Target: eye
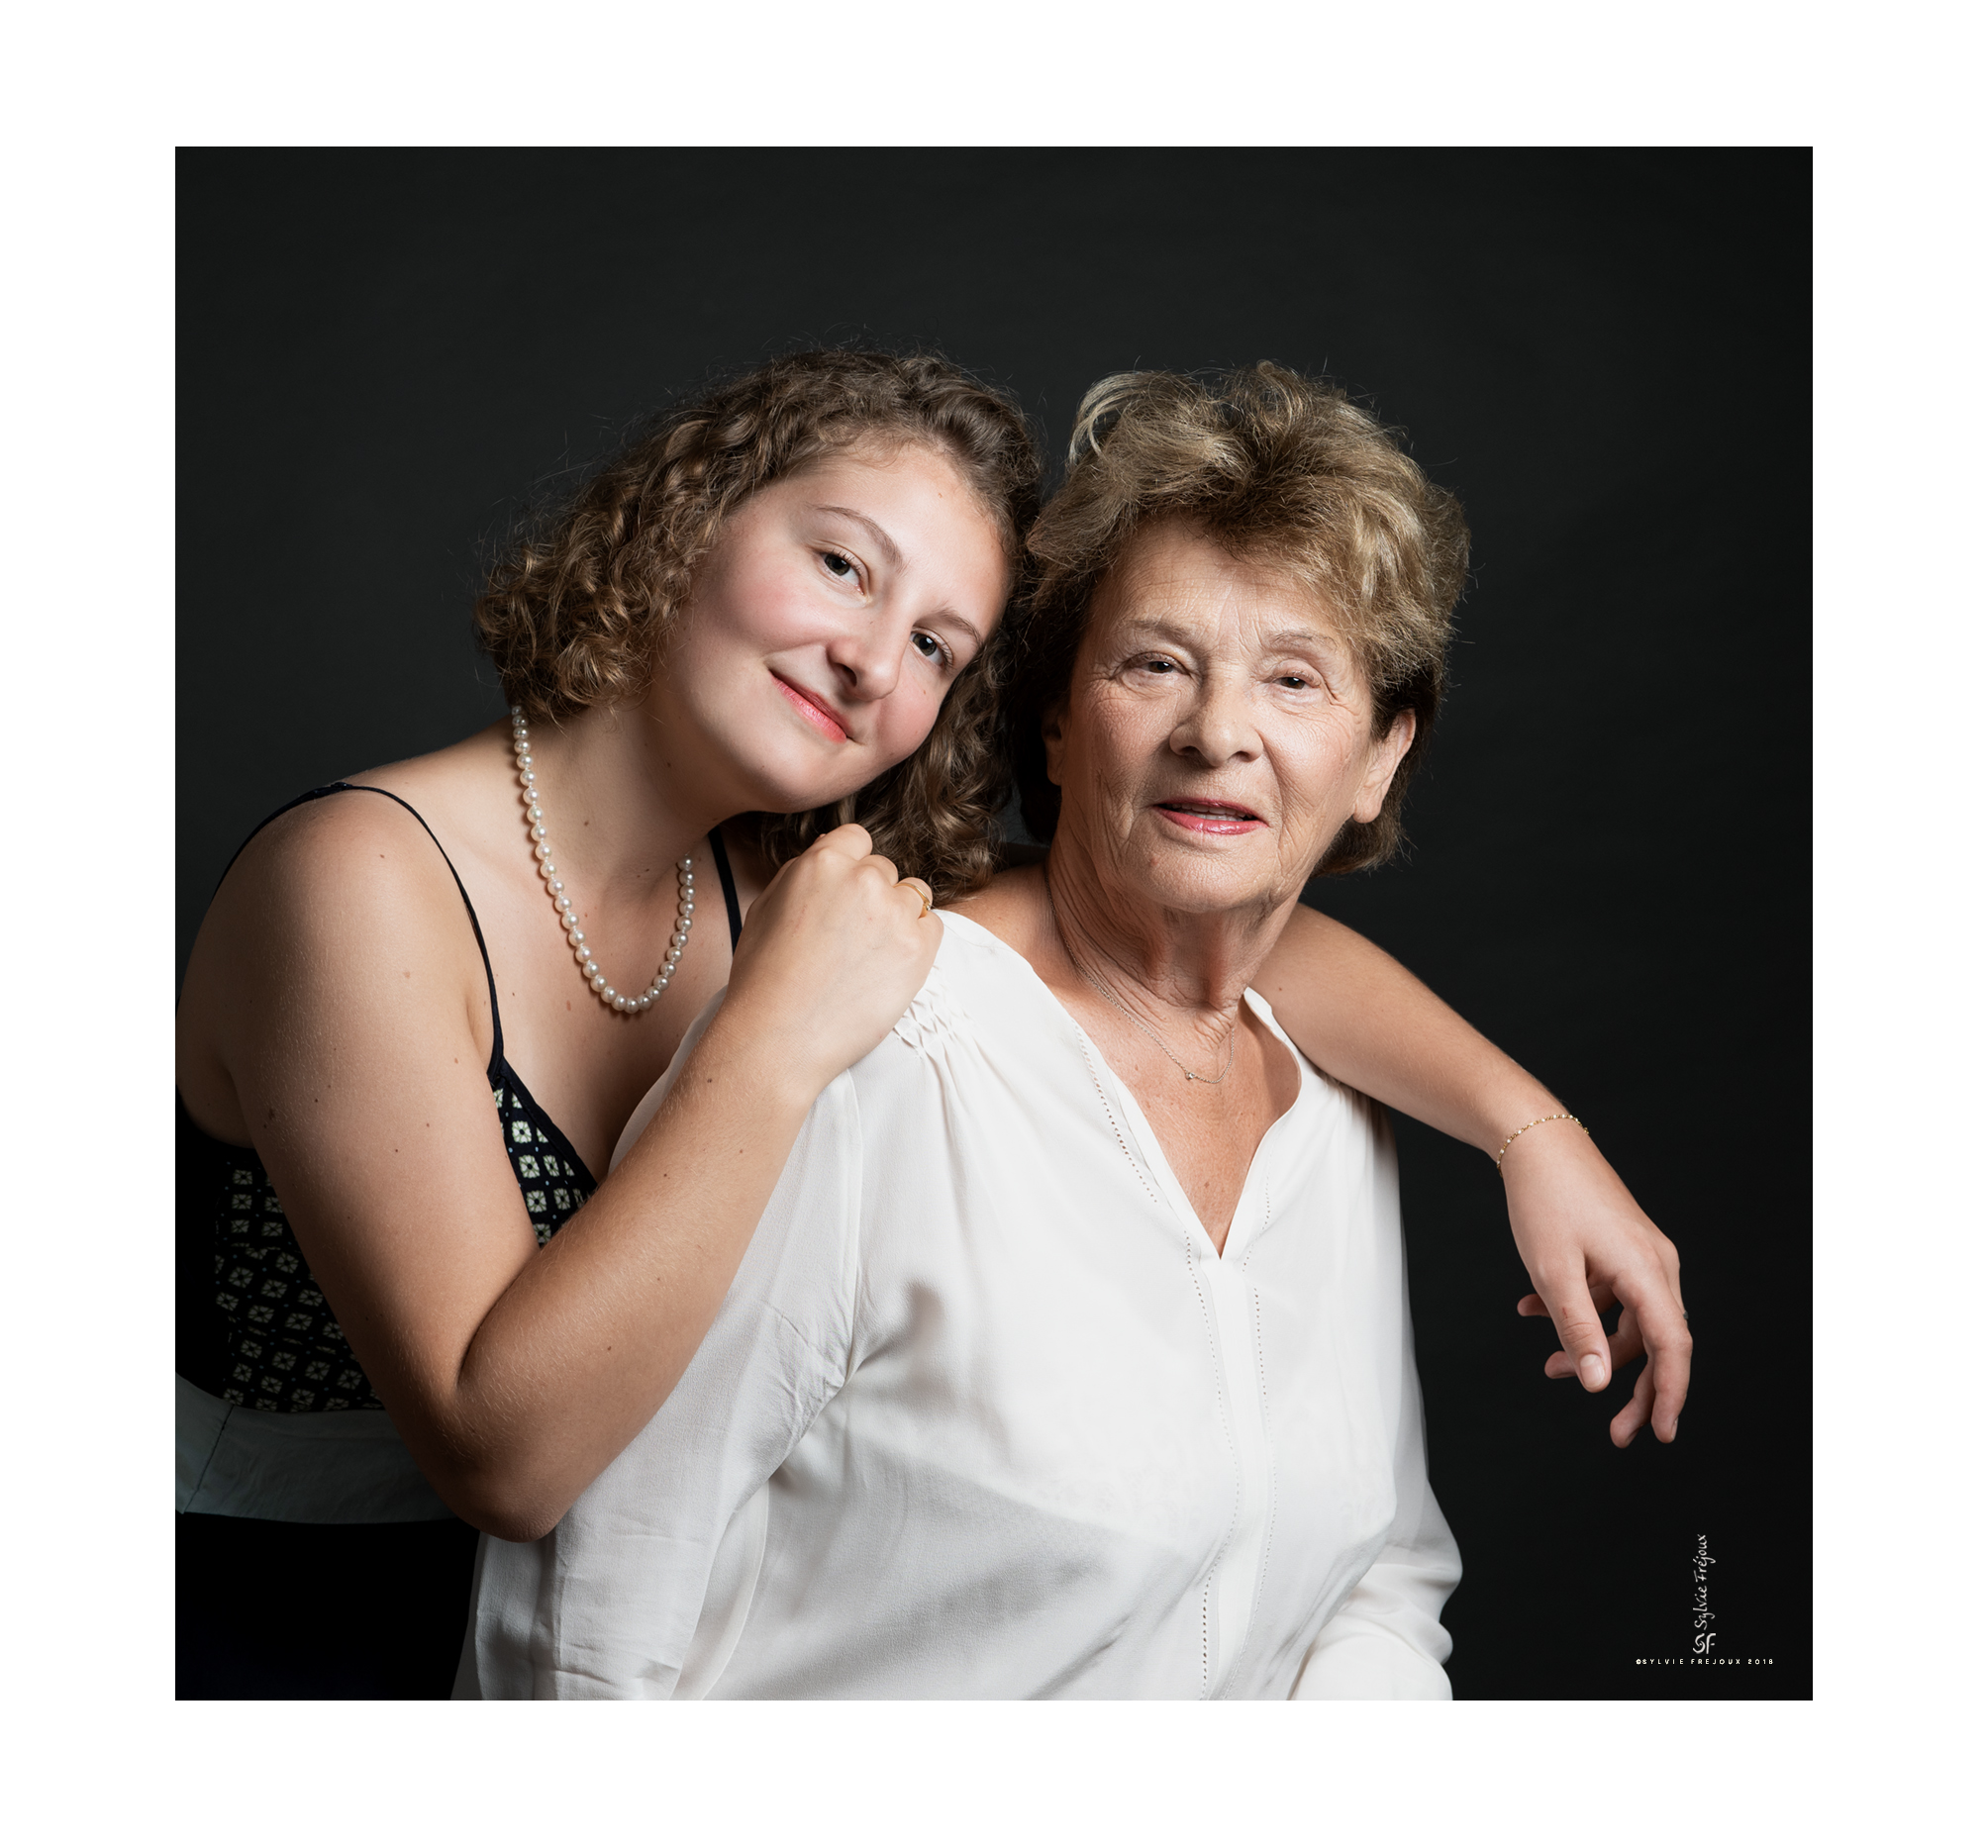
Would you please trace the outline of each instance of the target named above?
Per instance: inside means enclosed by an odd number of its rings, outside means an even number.
[[[1164,657],[1151,657],[1142,662],[1141,666],[1146,671],[1161,673],[1170,673],[1176,671],[1177,664]]]
[[[1288,674],[1275,677],[1277,684],[1289,690],[1298,691],[1308,690],[1312,684],[1305,676],[1297,674]]]
[[[913,632],[911,639],[912,645],[920,654],[923,659],[943,667],[949,667],[954,658],[951,648],[940,637],[928,632]]]
[[[844,581],[858,581],[860,574],[852,560],[843,553],[828,549],[820,554],[825,566],[832,575]]]

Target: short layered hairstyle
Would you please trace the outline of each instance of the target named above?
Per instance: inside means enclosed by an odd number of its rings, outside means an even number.
[[[475,635],[498,669],[506,696],[535,720],[553,722],[594,706],[635,703],[667,666],[667,642],[728,517],[756,492],[817,462],[854,449],[883,454],[918,443],[947,454],[983,504],[1018,574],[1023,540],[1039,507],[1041,460],[1026,418],[1008,395],[937,355],[812,349],[783,355],[675,405],[651,420],[569,499],[535,520],[504,549],[474,609]],[[911,758],[844,800],[808,814],[761,818],[762,841],[779,863],[840,823],[858,821],[903,871],[923,874],[942,900],[977,886],[991,874],[1010,783],[998,696],[1004,648],[990,643],[953,681],[931,735]]]
[[[1053,834],[1061,794],[1048,779],[1041,724],[1066,700],[1096,592],[1137,535],[1164,522],[1188,523],[1240,558],[1268,565],[1313,590],[1350,647],[1372,701],[1374,736],[1383,737],[1401,713],[1414,715],[1416,733],[1374,823],[1347,822],[1316,871],[1341,874],[1380,864],[1403,843],[1402,808],[1411,775],[1426,751],[1442,692],[1453,612],[1466,582],[1469,535],[1456,497],[1430,481],[1404,448],[1400,433],[1385,428],[1339,388],[1266,362],[1208,381],[1158,370],[1113,375],[1092,386],[1079,407],[1069,447],[1066,478],[1026,537],[1034,584],[1009,645],[1014,661],[1003,700],[1024,817],[1039,840]]]

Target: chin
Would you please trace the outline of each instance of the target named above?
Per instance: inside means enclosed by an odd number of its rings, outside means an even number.
[[[780,814],[800,814],[837,803],[862,785],[849,786],[845,780],[828,781],[820,775],[818,765],[814,776],[808,774],[809,766],[780,763],[758,766],[753,779],[755,793],[753,807],[762,812]]]
[[[1137,857],[1146,862],[1137,877],[1154,902],[1172,911],[1190,914],[1212,914],[1271,906],[1281,902],[1293,889],[1288,873],[1277,857],[1273,841],[1266,834],[1251,842],[1230,842],[1228,851],[1173,841],[1155,853],[1150,842],[1137,843],[1147,850]]]

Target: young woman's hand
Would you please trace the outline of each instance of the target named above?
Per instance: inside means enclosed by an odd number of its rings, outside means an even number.
[[[1511,1144],[1501,1165],[1514,1236],[1536,1290],[1517,1305],[1520,1315],[1551,1315],[1563,1347],[1544,1362],[1548,1378],[1578,1377],[1590,1393],[1605,1390],[1616,1369],[1647,1352],[1650,1356],[1629,1402],[1610,1423],[1615,1445],[1626,1446],[1645,1423],[1662,1443],[1673,1441],[1689,1383],[1692,1344],[1680,1294],[1678,1256],[1670,1240],[1649,1220],[1587,1135],[1571,1123],[1553,1122],[1534,1129]],[[1606,1334],[1600,1317],[1619,1304],[1623,1312],[1615,1335]]]
[[[830,831],[780,870],[750,909],[736,952],[724,1014],[731,1027],[776,1035],[797,1079],[813,1095],[879,1044],[910,1004],[930,972],[944,930],[930,909],[931,889],[919,878],[900,878],[891,860],[870,851],[870,836],[851,823]]]

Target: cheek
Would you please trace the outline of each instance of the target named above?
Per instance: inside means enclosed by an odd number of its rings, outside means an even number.
[[[730,648],[770,649],[794,645],[808,638],[809,601],[789,573],[742,557],[719,571],[707,588],[702,586],[689,614],[691,629],[702,630],[704,645],[713,652]]]
[[[1350,812],[1363,760],[1362,739],[1353,728],[1331,725],[1303,729],[1290,736],[1279,756],[1278,777],[1288,815],[1336,827]]]
[[[925,740],[936,723],[942,701],[939,695],[921,688],[901,686],[889,701],[876,734],[880,754],[891,763],[899,762],[913,754]]]
[[[1120,696],[1116,688],[1105,688],[1074,719],[1074,729],[1070,734],[1070,748],[1101,781],[1114,785],[1137,775],[1163,751],[1175,726],[1169,711],[1158,701],[1143,701]]]

